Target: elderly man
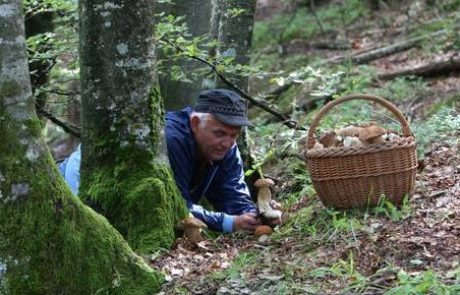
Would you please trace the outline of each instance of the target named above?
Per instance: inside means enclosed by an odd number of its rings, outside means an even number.
[[[191,213],[197,218],[203,221],[211,229],[224,232],[231,232],[239,230],[252,231],[262,223],[257,217],[257,209],[250,196],[244,177],[242,160],[236,142],[242,127],[251,125],[246,116],[246,104],[235,92],[223,89],[204,90],[199,96],[196,104],[193,108],[188,107],[181,111],[167,113],[165,130],[169,159],[176,183]],[[71,185],[74,192],[78,191],[79,149],[69,159],[69,165],[62,164],[60,169],[67,182]],[[202,197],[206,197],[216,211],[208,211],[198,204]]]

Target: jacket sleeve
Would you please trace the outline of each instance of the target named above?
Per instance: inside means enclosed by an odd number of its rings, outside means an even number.
[[[79,145],[76,151],[73,152],[67,160],[64,175],[65,180],[73,193],[78,196],[79,185],[80,181],[80,173],[81,151],[81,145]]]
[[[210,229],[223,232],[229,232],[233,231],[233,223],[234,217],[228,214],[206,210],[201,206],[194,203],[190,193],[190,186],[193,170],[194,155],[191,154],[191,149],[186,146],[188,144],[182,139],[180,140],[172,131],[167,136],[167,142],[168,156],[176,184],[180,191],[182,196],[185,200],[189,211],[197,218],[204,222]]]
[[[244,213],[252,212],[256,213],[257,209],[251,198],[247,185],[244,179],[243,164],[238,148],[235,146],[231,151],[230,155],[226,157],[222,166],[222,171],[217,176],[216,180],[205,195],[217,211],[221,211],[231,215],[240,215]]]

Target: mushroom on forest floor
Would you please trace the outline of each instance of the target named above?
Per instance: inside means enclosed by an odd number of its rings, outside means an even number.
[[[274,182],[270,179],[258,179],[254,184],[255,187],[258,188],[257,205],[258,205],[259,213],[265,218],[269,220],[280,219],[282,214],[280,210],[276,210],[272,208],[271,203],[271,194],[270,187],[274,185]]]
[[[270,226],[266,225],[260,225],[262,226],[258,226],[254,231],[254,235],[256,236],[269,235],[273,233],[273,229]]]
[[[207,228],[207,225],[200,220],[192,216],[190,216],[180,221],[177,227],[179,230],[183,230],[184,232],[184,237],[191,241],[193,243],[198,243],[202,241],[203,241],[203,237],[201,235],[201,229],[206,228]]]

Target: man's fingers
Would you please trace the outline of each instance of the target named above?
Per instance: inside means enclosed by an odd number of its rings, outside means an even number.
[[[278,210],[282,210],[282,205],[278,202],[274,200],[271,200],[270,203],[270,205],[273,209]]]

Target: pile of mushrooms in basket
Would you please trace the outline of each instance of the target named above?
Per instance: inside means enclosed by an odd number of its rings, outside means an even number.
[[[321,135],[313,147],[316,150],[325,148],[336,147],[346,147],[362,145],[378,144],[390,141],[397,141],[401,139],[397,132],[385,129],[373,122],[366,125],[358,126],[351,125],[339,129],[327,131]]]

